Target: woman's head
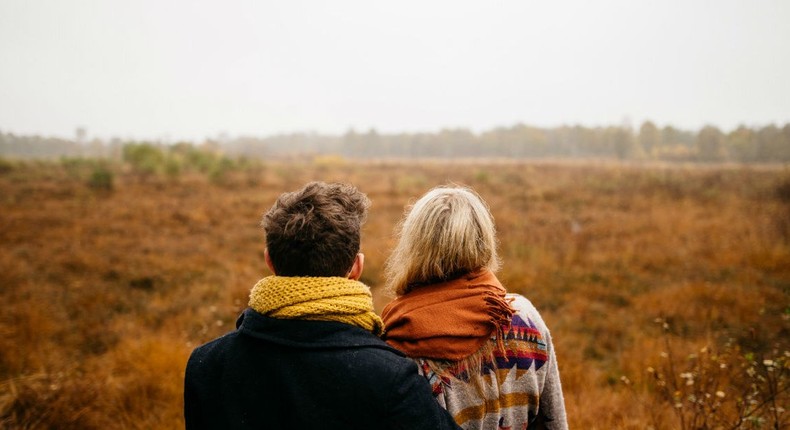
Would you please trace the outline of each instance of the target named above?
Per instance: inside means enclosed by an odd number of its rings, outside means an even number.
[[[484,268],[496,271],[500,265],[496,250],[497,241],[493,218],[487,206],[472,189],[456,186],[444,186],[432,189],[411,206],[399,226],[399,240],[386,265],[388,289],[399,296],[408,292],[415,286],[450,279]]]

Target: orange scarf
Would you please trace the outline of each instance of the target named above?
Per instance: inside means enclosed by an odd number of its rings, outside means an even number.
[[[502,342],[502,329],[509,324],[514,310],[505,298],[506,291],[494,274],[488,270],[483,270],[448,281],[419,287],[389,303],[383,310],[382,316],[386,329],[384,338],[387,343],[412,357],[457,361],[477,352],[491,337],[492,333],[497,331],[497,341]]]

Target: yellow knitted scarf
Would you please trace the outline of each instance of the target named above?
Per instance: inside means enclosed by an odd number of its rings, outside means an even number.
[[[257,312],[274,318],[333,321],[354,325],[369,331],[378,336],[383,334],[383,322],[373,310],[372,296],[369,287],[358,281],[340,277],[292,277],[270,276],[262,279],[251,289],[249,306]]]

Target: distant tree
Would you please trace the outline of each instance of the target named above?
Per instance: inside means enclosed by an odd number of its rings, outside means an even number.
[[[579,143],[572,127],[562,126],[553,130],[552,137],[552,145],[559,151],[562,156],[569,156],[574,157],[579,155]]]
[[[666,126],[662,129],[661,136],[661,142],[662,146],[674,147],[680,145],[692,149],[696,143],[696,133],[681,130],[671,126]]]
[[[756,132],[757,138],[757,157],[758,161],[767,162],[790,161],[790,136],[788,132],[788,124],[782,130],[774,125],[770,125],[762,128]]]
[[[613,157],[624,160],[646,158],[670,161],[722,161],[730,159],[745,162],[790,162],[790,124],[780,127],[771,125],[760,128],[741,127],[727,134],[712,126],[692,131],[667,126],[660,128],[650,121],[645,121],[635,133],[627,121],[619,126],[589,127],[579,125],[545,128],[519,124],[508,127],[498,127],[478,134],[463,128],[445,129],[432,133],[409,133],[383,134],[374,129],[359,133],[352,128],[342,135],[323,135],[315,133],[295,133],[261,137],[220,137],[227,142],[207,140],[199,144],[179,142],[170,146],[149,143],[125,142],[117,137],[106,143],[96,139],[79,146],[73,139],[48,138],[39,136],[20,136],[0,131],[0,156],[15,158],[101,157],[124,161],[136,174],[144,176],[163,172],[175,178],[183,172],[210,173],[224,156],[260,158],[291,156],[338,155],[351,158],[420,157],[456,158],[461,157],[499,157],[522,158],[545,157]]]
[[[343,155],[350,157],[358,157],[364,149],[364,137],[360,134],[356,132],[352,127],[342,136],[342,149]]]
[[[638,140],[639,144],[644,152],[649,158],[653,157],[654,153],[661,143],[661,132],[652,121],[645,121],[641,126],[639,131]]]
[[[522,130],[521,134],[524,140],[524,150],[527,156],[532,156],[543,157],[547,156],[550,150],[549,147],[547,134],[545,129],[529,126],[522,126],[521,129]]]
[[[709,125],[702,128],[697,135],[696,145],[698,161],[722,161],[726,159],[726,155],[724,141],[724,136],[720,130],[714,126]]]
[[[482,133],[480,137],[480,145],[484,148],[481,155],[485,156],[493,154],[501,156],[509,156],[517,149],[516,140],[511,136],[514,136],[508,128],[503,127],[499,127]]]
[[[741,125],[726,136],[726,145],[728,153],[730,154],[732,158],[740,162],[752,162],[757,161],[758,156],[757,151],[757,145],[756,136],[753,130]]]
[[[781,150],[778,161],[781,161],[786,163],[790,162],[790,123],[786,123],[782,130],[781,137],[782,141],[781,146]]]
[[[87,138],[87,130],[83,127],[77,127],[75,131],[75,142],[80,145],[85,143]]]
[[[381,146],[381,139],[379,134],[375,128],[371,128],[368,132],[364,137],[365,143],[362,149],[362,155],[377,157],[381,157],[379,150]]]
[[[84,154],[89,157],[104,158],[105,156],[106,148],[103,141],[97,138],[93,138],[90,142],[86,142],[83,151]]]
[[[606,129],[605,135],[610,142],[615,156],[620,160],[638,158],[641,154],[640,148],[637,147],[634,137],[630,130],[622,127],[610,127]]]
[[[470,130],[460,128],[454,129],[444,129],[439,132],[437,144],[441,147],[440,152],[444,158],[454,158],[474,155],[476,137]]]

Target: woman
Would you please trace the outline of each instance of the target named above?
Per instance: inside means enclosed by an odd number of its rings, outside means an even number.
[[[499,266],[496,248],[497,243],[493,218],[483,200],[471,189],[460,187],[439,187],[430,191],[416,202],[401,223],[399,240],[386,265],[388,287],[397,298],[384,308],[383,317],[386,328],[385,340],[415,360],[430,383],[437,401],[451,413],[458,424],[465,429],[522,429],[531,428],[568,429],[555,353],[549,332],[541,316],[529,300],[517,294],[508,294],[494,274]]]

